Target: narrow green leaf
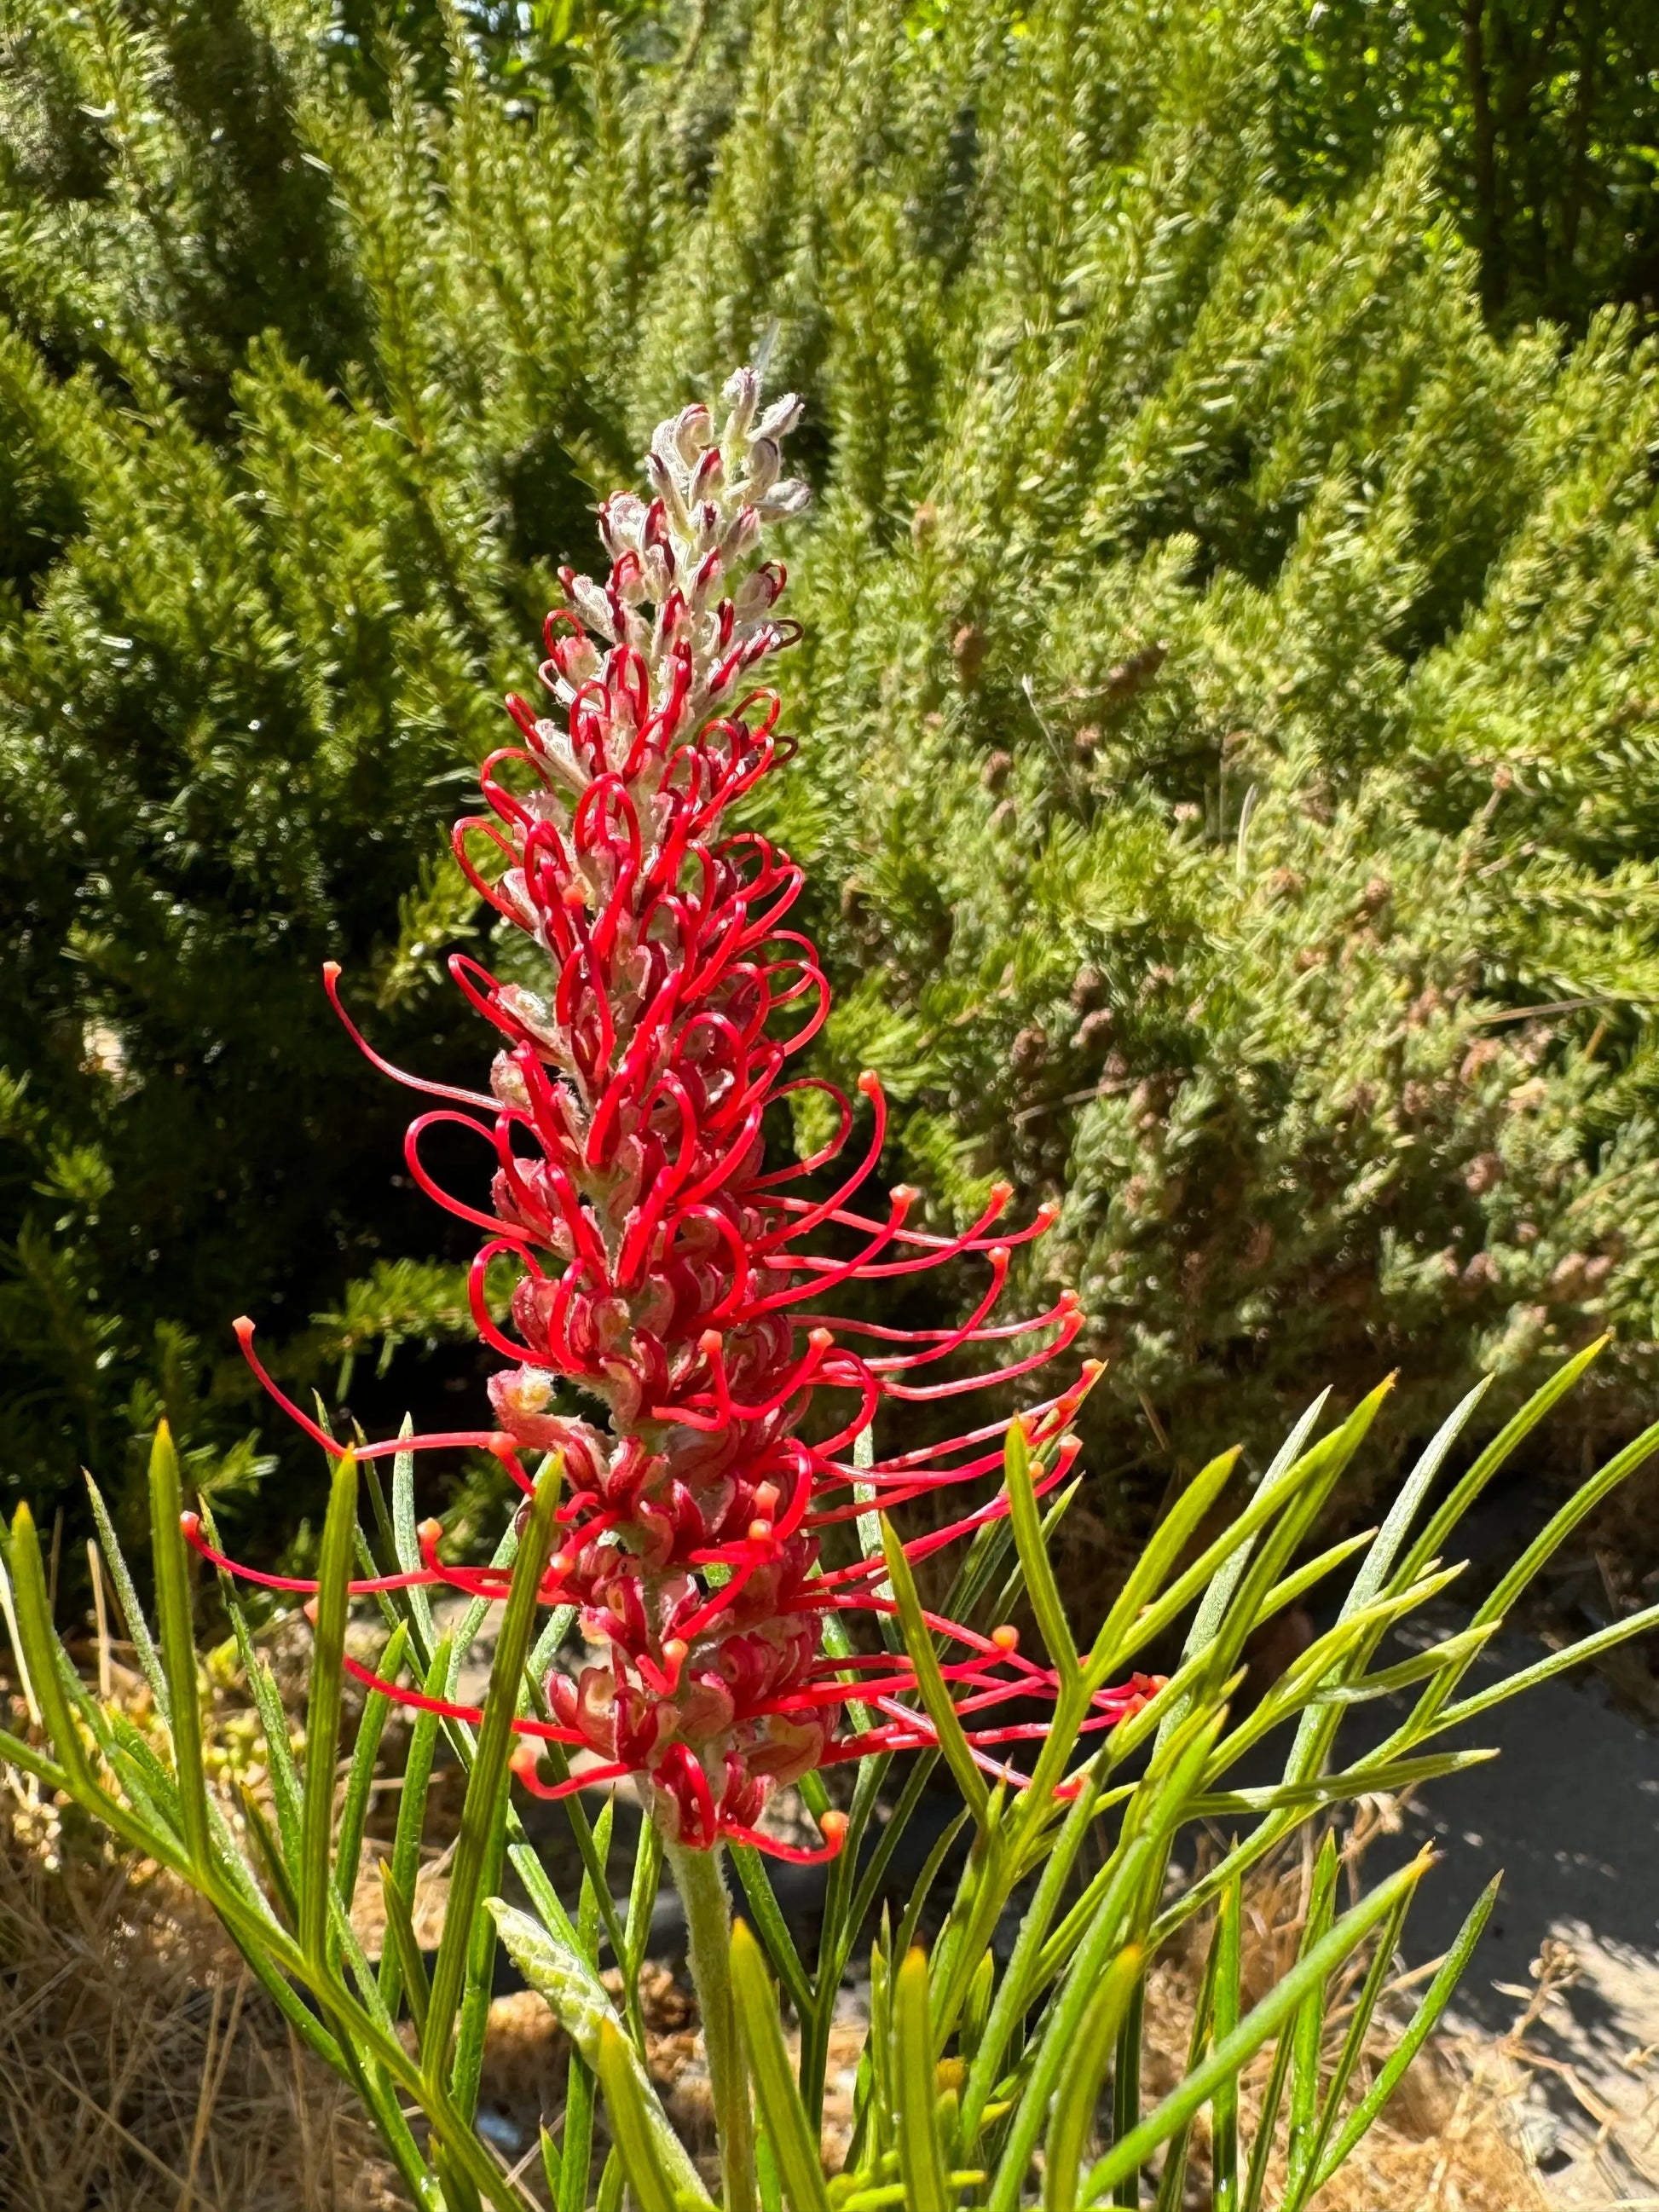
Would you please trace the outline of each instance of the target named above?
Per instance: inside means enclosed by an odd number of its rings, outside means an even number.
[[[1143,2166],[1161,2144],[1228,2079],[1237,2075],[1260,2048],[1297,2010],[1310,1990],[1316,1988],[1393,1909],[1401,1888],[1412,1888],[1427,1869],[1428,1860],[1421,1857],[1390,1878],[1342,1918],[1255,2007],[1230,2038],[1218,2041],[1206,2062],[1182,2081],[1130,2136],[1115,2144],[1091,2172],[1083,2194],[1090,2204],[1098,2203],[1122,2174]]]
[[[759,1946],[740,1920],[732,1930],[731,1969],[741,2037],[752,2081],[758,2116],[767,2131],[784,2190],[794,2212],[829,2212],[829,2202],[815,2133],[801,2101],[782,2033],[776,1997]]]
[[[279,1840],[259,1803],[246,1784],[238,1790],[246,1826],[276,1895],[277,1907],[290,1932],[298,1932],[299,1908],[292,1875]]]
[[[1294,2036],[1287,2027],[1279,2036],[1258,2113],[1245,2185],[1244,2212],[1261,2212],[1276,2128],[1292,2057]]]
[[[1378,1933],[1374,1956],[1354,2006],[1342,2046],[1327,2087],[1316,2130],[1301,2166],[1301,2187],[1293,2191],[1288,2182],[1280,2212],[1301,2212],[1311,2199],[1315,2179],[1355,2069],[1361,2057],[1380,1997],[1393,1966],[1401,1929],[1411,1899],[1404,1894]]]
[[[552,1455],[543,1465],[527,1523],[521,1534],[501,1620],[462,1814],[460,1834],[452,1869],[445,1924],[433,1977],[427,2067],[447,2065],[447,2041],[463,1993],[475,1915],[480,1901],[483,1875],[508,1782],[507,1760],[534,1626],[539,1589],[551,1547],[553,1522],[559,1491],[562,1461]]]
[[[296,1883],[300,1907],[301,1949],[319,1969],[324,1965],[328,1929],[334,1794],[343,1692],[344,1645],[349,1618],[349,1583],[356,1519],[357,1479],[355,1455],[347,1451],[334,1465],[319,1557],[307,1707],[301,1844]]]
[[[623,2033],[609,2020],[600,2026],[597,2069],[611,2125],[616,2152],[642,2212],[676,2212],[674,2196],[659,2157],[656,2142],[647,2123],[635,2072],[635,2055]]]
[[[558,2144],[544,2122],[539,2128],[539,2144],[544,2175],[550,2201],[556,2206],[559,2204],[562,2195],[562,2162]]]
[[[896,1941],[896,1948],[907,1953],[914,1942],[927,1901],[945,1861],[969,1816],[966,1807],[944,1829],[932,1848],[908,1899]],[[959,1897],[952,1909],[954,1914],[963,1900]]]
[[[757,2186],[761,2212],[783,2212],[783,2200],[780,2176],[769,2136],[764,2126],[757,2127],[755,2136],[755,2165]]]
[[[1051,2101],[1075,2057],[1082,2019],[1120,1945],[1126,1922],[1154,1849],[1153,1838],[1142,1832],[1119,1850],[1109,1885],[1097,1905],[1065,1983],[1050,2010],[1020,2098],[1013,2112],[988,2199],[990,2212],[1015,2212]]]
[[[380,1871],[386,1909],[386,1946],[397,1956],[399,1979],[421,2045],[424,2046],[428,2007],[428,1990],[425,1965],[413,1929],[411,1900],[401,1887],[387,1859],[380,1861]]]
[[[988,1787],[976,1765],[938,1663],[931,1632],[926,1625],[908,1561],[885,1516],[881,1516],[881,1532],[889,1577],[902,1627],[906,1650],[914,1668],[924,1709],[933,1727],[940,1750],[976,1820],[983,1820],[989,1801]]]
[[[112,1579],[126,1633],[164,1723],[169,1719],[169,1700],[165,1676],[128,1566],[101,1492],[89,1473],[84,1475],[104,1562]]]
[[[1490,1388],[1492,1377],[1484,1377],[1466,1395],[1425,1448],[1390,1508],[1345,1601],[1341,1613],[1344,1618],[1369,1606],[1382,1591],[1414,1520],[1454,1444]],[[1424,1557],[1433,1557],[1432,1546]]]
[[[475,1911],[462,1996],[458,2012],[451,2087],[456,2105],[471,2124],[475,2116],[482,2075],[498,1937],[495,1923],[487,1913]],[[479,1894],[485,1897],[501,1892],[505,1851],[507,1799],[504,1792],[497,1801],[495,1822],[486,1849]]]
[[[1456,1726],[1632,1638],[1659,1627],[1659,1604],[1613,1622],[1608,1626],[1561,1650],[1439,1713],[1434,1721],[1437,1733]]]
[[[640,1824],[624,1936],[624,1976],[630,1989],[636,1981],[648,1942],[652,1917],[659,1888],[663,1858],[661,1832],[652,1820],[643,1820]]]
[[[592,2069],[573,2046],[567,2076],[567,2088],[559,2191],[556,2200],[556,2212],[586,2212],[597,2081]]]
[[[1474,1626],[1496,1621],[1507,1614],[1529,1583],[1565,1540],[1614,1488],[1641,1468],[1659,1449],[1659,1423],[1649,1427],[1573,1494],[1553,1516],[1475,1613]]]
[[[1482,1451],[1431,1519],[1399,1569],[1398,1580],[1413,1580],[1429,1559],[1443,1554],[1448,1537],[1514,1450],[1576,1383],[1611,1340],[1605,1334],[1571,1358],[1540,1388]]]
[[[412,1451],[400,1451],[393,1456],[392,1516],[396,1555],[400,1571],[405,1574],[419,1573],[422,1566],[416,1508],[414,1481],[415,1457]],[[423,1584],[412,1584],[404,1595],[424,1649],[423,1656],[431,1655],[439,1641],[428,1594]],[[413,1420],[406,1415],[399,1436],[413,1434]]]
[[[798,2015],[804,2020],[814,2006],[811,1982],[777,1905],[761,1853],[752,1845],[732,1844],[729,1852],[774,1972],[777,1973]]]
[[[1123,2139],[1132,2132],[1140,2118],[1140,2081],[1145,1996],[1144,1984],[1137,1979],[1119,2027],[1115,2069],[1113,2131],[1115,2139]],[[1114,2202],[1120,2206],[1138,2207],[1140,2201],[1140,2172],[1137,2167],[1121,2177],[1116,2185]]]
[[[20,1504],[14,1517],[11,1539],[11,1570],[21,1660],[33,1686],[46,1731],[74,1794],[83,1802],[100,1796],[57,1666],[58,1639],[51,1624],[48,1593],[34,1522],[26,1504]],[[205,1850],[205,1815],[200,1826]]]
[[[418,1710],[410,1732],[394,1835],[392,1866],[400,1887],[412,1899],[424,1831],[439,1718],[434,1713]],[[450,1679],[453,1651],[447,1638],[438,1644],[422,1685],[423,1694],[431,1698],[441,1698]]]
[[[1085,2012],[1072,2057],[1055,2096],[1045,2151],[1044,2212],[1074,2212],[1081,2171],[1102,2088],[1132,1998],[1141,1987],[1145,1954],[1138,1946],[1130,1945],[1112,1961]]]
[[[1236,1875],[1220,1895],[1215,1942],[1215,1986],[1213,2003],[1213,2041],[1219,2045],[1236,2032],[1240,2016],[1243,1905],[1242,1879]],[[1238,2212],[1238,2079],[1236,2073],[1218,2084],[1212,2103],[1212,2212]]]
[[[349,1911],[355,1891],[369,1802],[381,1738],[392,1702],[384,1692],[370,1691],[366,1698],[351,1761],[342,1812],[335,1866],[336,1891]],[[409,1638],[407,1626],[400,1621],[387,1641],[377,1669],[385,1680],[394,1682],[401,1668]]]
[[[1091,1692],[1119,1669],[1125,1634],[1161,1586],[1231,1478],[1239,1455],[1233,1449],[1213,1459],[1191,1480],[1146,1547],[1098,1632],[1084,1668]],[[1191,1585],[1190,1595],[1205,1587],[1235,1551],[1241,1550],[1275,1505],[1265,1503],[1273,1498],[1273,1486],[1264,1482],[1249,1507],[1212,1543],[1182,1581]]]
[[[1257,1611],[1255,1624],[1258,1627],[1287,1608],[1360,1550],[1374,1542],[1377,1531],[1375,1528],[1362,1531],[1332,1546],[1273,1586]]]
[[[242,1667],[259,1717],[277,1820],[277,1832],[289,1875],[298,1866],[301,1848],[302,1793],[289,1735],[289,1721],[270,1668],[257,1652],[233,1579],[222,1570],[218,1576],[222,1600],[232,1625]],[[205,1501],[202,1509],[203,1525],[210,1542],[219,1549],[218,1535]]]
[[[1078,1673],[1079,1658],[1042,1534],[1031,1473],[1029,1443],[1024,1424],[1016,1418],[1007,1431],[1004,1456],[1005,1484],[1016,1548],[1024,1576],[1025,1591],[1049,1656],[1062,1680]]]
[[[950,2212],[951,2202],[935,2116],[936,2070],[930,2010],[927,1960],[919,1947],[906,1952],[895,1978],[893,2015],[896,2142],[908,2212]]]
[[[1498,1755],[1494,1750],[1475,1750],[1364,1764],[1328,1777],[1287,1787],[1282,1784],[1227,1792],[1207,1793],[1194,1799],[1189,1809],[1193,1818],[1213,1819],[1348,1802],[1363,1795],[1399,1791],[1486,1762]]]
[[[167,1423],[158,1424],[149,1463],[152,1551],[161,1662],[169,1692],[169,1723],[180,1802],[182,1831],[189,1860],[194,1868],[205,1873],[210,1861],[196,1658],[186,1552],[180,1527],[181,1499],[178,1462]]]
[[[1445,2010],[1495,1904],[1502,1879],[1501,1873],[1492,1878],[1473,1909],[1418,2008],[1406,2033],[1318,2166],[1309,2195],[1315,2197],[1340,2168],[1389,2101],[1403,2075]]]
[[[1308,2170],[1317,2123],[1325,2009],[1324,1985],[1315,1984],[1298,2008],[1292,2028],[1286,2192],[1293,2197]],[[1328,1930],[1333,1916],[1339,1861],[1334,1836],[1328,1831],[1316,1865],[1298,1956],[1308,1956]]]

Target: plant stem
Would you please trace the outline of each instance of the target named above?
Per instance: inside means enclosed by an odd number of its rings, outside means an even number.
[[[755,2212],[756,2195],[752,2121],[730,1970],[731,1913],[721,1849],[694,1850],[670,1842],[664,1848],[687,1917],[689,1965],[699,2002],[721,2160],[726,2212]]]

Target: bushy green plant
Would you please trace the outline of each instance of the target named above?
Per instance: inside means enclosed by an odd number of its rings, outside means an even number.
[[[1099,1465],[1189,1468],[1331,1381],[1352,1395],[1397,1360],[1401,1432],[1484,1368],[1533,1375],[1607,1321],[1620,1331],[1587,1425],[1634,1426],[1652,1374],[1653,364],[1617,319],[1495,340],[1437,179],[1441,151],[1340,99],[1347,150],[1324,159],[1299,9],[852,6],[538,11],[520,51],[495,11],[333,14],[296,0],[183,9],[100,4],[5,17],[0,363],[0,927],[15,966],[1,1007],[1,1381],[6,1464],[75,1502],[74,1468],[133,1453],[164,1406],[203,1480],[231,1490],[275,1448],[219,1352],[237,1304],[275,1308],[296,1380],[453,1333],[451,1261],[389,1184],[384,1106],[331,1033],[307,976],[328,956],[374,976],[388,1048],[435,1032],[434,954],[481,926],[438,841],[452,775],[492,741],[484,691],[526,678],[517,641],[586,536],[586,504],[688,387],[773,328],[772,367],[810,396],[821,520],[798,526],[796,596],[811,641],[792,708],[808,771],[782,824],[821,884],[820,935],[846,997],[822,1066],[882,1065],[898,1104],[889,1164],[965,1208],[998,1173],[1067,1203],[1064,1255],[1115,1364],[1091,1414]]]
[[[1289,2127],[1281,2212],[1306,2206],[1363,2138],[1443,2012],[1494,1900],[1486,1893],[1375,2077],[1357,2072],[1424,1858],[1338,1912],[1336,1850],[1327,1838],[1296,1963],[1248,2010],[1239,1984],[1242,1881],[1279,1842],[1362,1795],[1425,1783],[1485,1755],[1440,1745],[1500,1701],[1655,1624],[1659,1606],[1462,1698],[1463,1676],[1529,1582],[1578,1523],[1659,1442],[1651,1430],[1565,1504],[1462,1630],[1395,1660],[1384,1640],[1455,1579],[1439,1562],[1489,1483],[1589,1362],[1585,1353],[1552,1379],[1447,1487],[1443,1471],[1476,1407],[1474,1393],[1445,1421],[1374,1534],[1304,1557],[1323,1504],[1361,1447],[1383,1392],[1322,1433],[1312,1406],[1234,1517],[1211,1534],[1235,1457],[1205,1469],[1168,1516],[1086,1651],[1073,1645],[1015,1434],[1007,1476],[1012,1513],[977,1538],[957,1584],[1031,1604],[1062,1687],[1040,1775],[1021,1795],[978,1781],[907,1576],[897,1576],[904,1643],[925,1684],[917,1720],[938,1732],[896,1795],[881,1757],[860,1771],[813,1959],[799,1952],[753,1847],[730,1849],[748,1927],[731,1928],[720,1851],[678,1853],[704,2019],[734,2003],[741,2030],[740,2120],[727,2084],[720,2200],[733,2212],[756,2203],[746,2132],[759,2130],[759,2202],[799,2212],[963,2207],[1180,2205],[1196,2121],[1207,2112],[1213,2203],[1260,2212],[1276,2126]],[[388,1698],[371,1692],[337,1791],[349,1577],[385,1549],[419,1583],[411,1455],[398,1461],[386,1517],[360,1528],[356,1461],[337,1462],[322,1551],[304,1750],[297,1761],[272,1676],[228,1580],[222,1589],[258,1708],[276,1811],[208,1785],[177,1457],[164,1431],[151,1459],[157,1623],[153,1634],[100,1503],[105,1556],[171,1750],[88,1692],[51,1625],[40,1549],[26,1506],[8,1543],[3,1590],[17,1668],[39,1733],[0,1733],[0,1754],[205,1896],[295,2033],[362,2096],[416,2203],[437,2212],[527,2202],[475,2121],[483,2034],[498,1943],[556,2012],[573,2045],[562,2128],[540,2140],[549,2200],[563,2212],[618,2205],[624,2180],[645,2212],[686,2212],[711,2200],[645,2073],[637,1984],[664,1860],[661,1833],[646,1819],[631,1871],[611,1864],[611,1814],[565,1800],[586,1873],[574,1911],[556,1893],[511,1800],[510,1723],[544,1708],[541,1678],[570,1620],[558,1613],[532,1642],[559,1471],[544,1469],[535,1515],[495,1555],[512,1578],[478,1724],[421,1714],[405,1750],[395,1847],[380,1866],[388,1927],[379,1965],[366,1958],[349,1918]],[[1141,2075],[1146,1978],[1164,1946],[1207,1929],[1207,1961],[1184,2075],[1147,2109]],[[441,1947],[429,1970],[408,1917],[440,1735],[469,1778]],[[846,2170],[825,2180],[818,2154],[829,2027],[843,1973],[866,1961],[872,2005]],[[434,1698],[451,1697],[485,1601],[441,1635],[419,1586],[382,1593],[387,1674],[410,1667]],[[898,1925],[866,1935],[885,1871],[939,1757],[976,1784],[916,1882]],[[1358,1554],[1332,1623],[1246,1717],[1228,1711],[1249,1632],[1297,1599],[1334,1597]],[[1072,1767],[1089,1691],[1162,1641],[1180,1638],[1181,1659],[1157,1698]],[[1237,1839],[1201,1880],[1170,1892],[1164,1876],[1179,1832],[1200,1820],[1228,1823]],[[1370,1959],[1332,2064],[1325,2023],[1342,1964],[1369,1944]],[[1356,1705],[1403,1699],[1380,1744],[1345,1755],[1338,1735]],[[1292,1731],[1279,1781],[1240,1788],[1231,1771],[1244,1753],[1285,1729]],[[1255,2135],[1242,2138],[1237,2077],[1264,2046],[1274,2055]],[[955,1895],[933,1894],[957,1836],[969,1845]],[[988,1946],[1009,1911],[1019,1932],[1006,1964]],[[594,2117],[601,2103],[612,2143],[595,2181]],[[617,2002],[599,1979],[606,1950],[623,1978]],[[798,2063],[785,2046],[783,2007],[799,2025]]]
[[[543,2128],[544,2175],[560,2212],[616,2211],[625,2183],[647,2212],[714,2206],[647,2076],[637,1982],[665,1866],[684,1907],[727,2212],[1021,2206],[1039,2166],[1044,2210],[1181,2201],[1195,2121],[1207,2106],[1215,2199],[1258,2212],[1286,2099],[1285,2212],[1301,2212],[1363,2136],[1443,2008],[1496,1893],[1488,1890],[1376,2079],[1349,2101],[1422,1858],[1336,1916],[1337,1846],[1326,1838],[1296,1965],[1245,2014],[1240,1990],[1243,1874],[1331,1808],[1451,1773],[1480,1753],[1428,1747],[1499,1700],[1654,1626],[1657,1606],[1460,1700],[1473,1661],[1559,1545],[1659,1443],[1650,1427],[1564,1504],[1462,1630],[1393,1662],[1384,1640],[1456,1581],[1443,1548],[1504,1464],[1603,1349],[1593,1343],[1541,1386],[1449,1488],[1442,1472],[1486,1389],[1477,1384],[1439,1428],[1380,1528],[1309,1553],[1391,1385],[1324,1431],[1317,1399],[1229,1521],[1238,1451],[1220,1453],[1174,1494],[1084,1650],[1050,1555],[1081,1448],[1071,1420],[1101,1375],[1091,1360],[1023,1416],[963,1415],[955,1401],[1069,1356],[1085,1323],[1075,1292],[1013,1321],[999,1312],[1012,1263],[1054,1220],[1006,1224],[1006,1183],[954,1237],[913,1226],[921,1193],[900,1183],[872,1206],[887,1120],[882,1079],[866,1068],[852,1096],[790,1066],[833,1003],[811,935],[792,926],[804,872],[731,811],[795,757],[759,668],[799,637],[775,610],[787,580],[758,541],[808,501],[780,453],[802,409],[738,370],[722,423],[699,401],[656,427],[647,500],[620,490],[599,509],[608,574],[565,573],[541,674],[553,711],[508,698],[519,738],[481,765],[482,812],[456,824],[457,860],[502,926],[504,975],[457,955],[451,975],[493,1032],[487,1091],[382,1066],[422,1097],[404,1146],[410,1175],[483,1240],[469,1273],[468,1320],[507,1364],[489,1378],[491,1426],[343,1445],[263,1370],[251,1318],[235,1325],[251,1370],[334,1465],[314,1577],[270,1576],[223,1553],[204,1486],[188,1509],[172,1436],[158,1426],[149,1467],[154,1632],[96,1486],[90,1497],[106,1566],[167,1745],[84,1686],[57,1631],[33,1516],[16,1509],[0,1587],[29,1736],[0,1731],[0,1753],[204,1895],[293,2029],[355,2085],[416,2203],[440,2212],[522,2201],[474,2123],[497,1942],[553,2007],[574,2045],[561,2141]],[[872,2011],[850,2150],[830,2192],[819,2157],[830,2019],[892,1853],[936,1764],[961,1801],[902,1913],[867,1949]],[[258,1715],[272,1805],[228,1797],[204,1726],[190,1552],[211,1561]],[[416,1455],[461,1444],[487,1449],[522,1496],[487,1568],[444,1559],[442,1524],[416,1517]],[[1146,1977],[1163,1945],[1217,1907],[1183,2079],[1142,2115]],[[351,1923],[378,1753],[391,1706],[413,1709],[377,1967]],[[441,1940],[429,1975],[410,1909],[440,1730],[467,1775]],[[304,1592],[313,1632],[302,1768],[239,1591]],[[1231,1711],[1248,1638],[1361,1557],[1332,1622],[1243,1715]],[[844,1310],[856,1290],[961,1263],[981,1278],[960,1324],[897,1327]],[[573,1917],[514,1808],[512,1782],[568,1808],[586,1882]],[[830,1869],[817,1957],[809,1967],[768,1884],[767,1855]],[[590,1826],[580,1790],[631,1784],[643,1815],[624,1917],[609,1890],[610,1808]],[[490,1147],[488,1210],[430,1175],[422,1140],[459,1124]],[[1170,1854],[1182,1829],[1221,1818],[1248,1824],[1212,1869],[1171,1889]],[[805,1100],[832,1124],[799,1164],[769,1165],[767,1119]],[[1337,1739],[1349,1707],[1415,1691],[1381,1744],[1342,1760]],[[1323,2066],[1334,1976],[1375,1940],[1334,2067]],[[1241,2160],[1238,2075],[1270,2041],[1273,2074],[1248,2160]],[[970,1832],[967,1864],[928,1952],[915,1943],[952,1842]],[[502,1606],[483,1704],[462,1702],[459,1671],[493,1603]],[[387,1635],[373,1665],[347,1647],[354,1596],[378,1606]],[[1239,1763],[1293,1723],[1280,1781],[1251,1785]],[[967,1539],[943,1607],[924,1604],[916,1571]],[[896,1448],[884,1414],[917,1410],[959,1432]],[[793,1844],[764,1824],[795,1787],[820,1840]],[[346,1679],[368,1691],[336,1814]],[[1000,1492],[967,1509],[945,1504],[1000,1470]],[[592,2188],[596,2093],[612,2148]],[[756,1933],[732,1929],[728,1855]],[[992,1939],[1012,1908],[1020,1932],[1000,1971]],[[620,2010],[600,1981],[602,1936],[622,1978]],[[1043,1656],[1023,1652],[1014,1607],[1030,1607]],[[917,1757],[895,1802],[883,1786],[902,1753]],[[842,1808],[823,1778],[844,1765],[857,1777]],[[1110,2138],[1090,2160],[1109,2074]],[[791,2067],[778,1989],[800,2026]],[[463,1601],[441,1633],[434,1591]]]
[[[1611,299],[1633,302],[1650,319],[1659,294],[1659,197],[1655,189],[1655,123],[1659,120],[1659,24],[1640,0],[1572,9],[1527,0],[1480,0],[1455,7],[1428,0],[1382,9],[1366,0],[1319,0],[1307,9],[1305,36],[1288,52],[1285,141],[1295,174],[1348,182],[1376,162],[1391,130],[1404,123],[1425,131],[1437,143],[1441,184],[1466,235],[1482,252],[1481,291],[1490,308],[1506,322],[1541,314],[1577,322]]]

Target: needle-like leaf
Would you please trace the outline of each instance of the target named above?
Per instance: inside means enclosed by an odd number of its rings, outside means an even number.
[[[829,2212],[829,2199],[820,2163],[816,2132],[803,2106],[779,2021],[777,1998],[757,1943],[742,1922],[736,1923],[732,1932],[731,1969],[737,2000],[737,2014],[760,2120],[763,2123],[782,2187],[793,2212]]]
[[[161,1662],[169,1694],[169,1723],[179,1796],[182,1833],[191,1865],[205,1874],[210,1860],[198,1681],[186,1551],[180,1528],[181,1499],[178,1462],[167,1423],[158,1424],[149,1463],[152,1555]]]

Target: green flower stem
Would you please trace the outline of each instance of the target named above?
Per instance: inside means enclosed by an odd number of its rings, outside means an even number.
[[[720,1848],[694,1850],[670,1842],[665,1851],[687,1917],[689,1964],[700,2007],[721,2160],[726,2212],[754,2212],[757,2203],[752,2119],[739,2039],[731,1967],[732,1917]]]

